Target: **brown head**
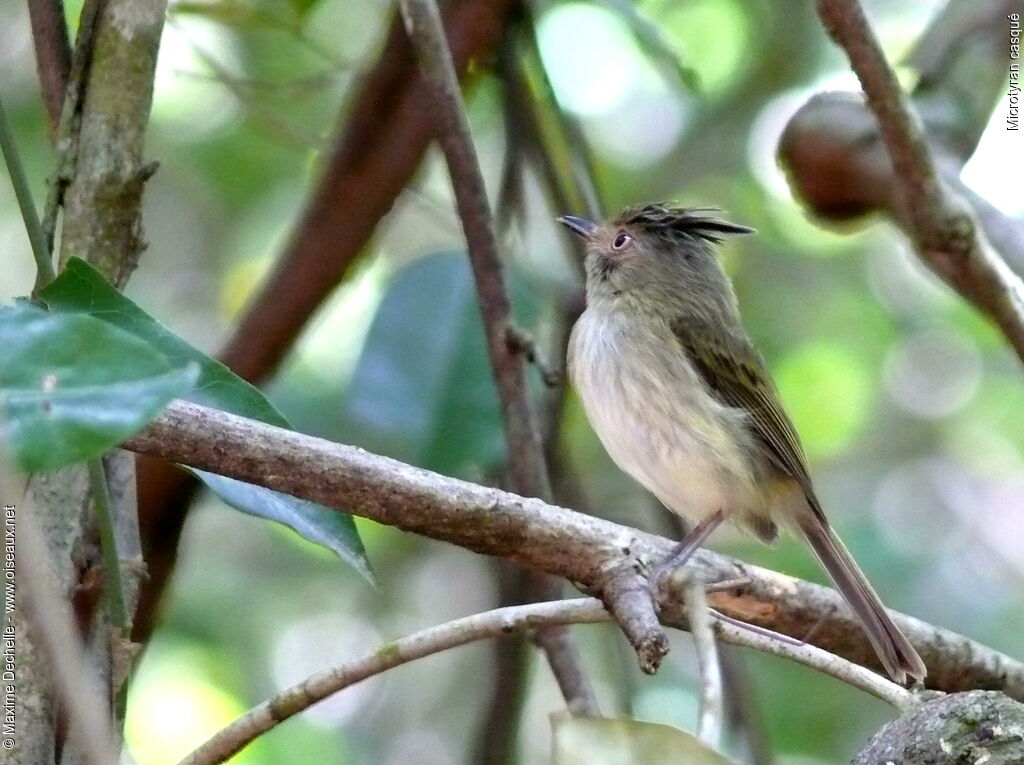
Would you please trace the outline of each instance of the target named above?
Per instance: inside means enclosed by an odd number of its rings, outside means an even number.
[[[725,221],[715,216],[720,211],[709,208],[683,208],[659,203],[627,208],[613,220],[599,224],[574,216],[563,216],[557,220],[584,240],[587,254],[586,263],[588,302],[612,303],[642,309],[657,306],[675,310],[689,306],[712,310],[723,299],[730,305],[734,304],[732,289],[719,263],[713,246],[729,235],[753,233],[752,229]]]

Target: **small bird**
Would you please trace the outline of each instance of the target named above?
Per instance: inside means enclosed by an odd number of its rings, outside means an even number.
[[[611,222],[599,224],[571,215],[557,219],[584,240],[587,307],[573,328],[569,346],[569,371],[593,428],[617,465],[655,495],[670,510],[697,526],[688,538],[695,548],[726,516],[769,544],[776,539],[780,522],[803,535],[862,624],[887,673],[898,682],[927,675],[922,659],[892,619],[826,518],[812,486],[802,446],[761,357],[742,326],[735,293],[713,250],[728,235],[754,233],[751,229],[717,218],[718,210],[651,204],[627,209]]]

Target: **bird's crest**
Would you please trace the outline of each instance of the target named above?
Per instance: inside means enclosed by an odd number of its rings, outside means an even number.
[[[697,239],[716,244],[720,243],[725,236],[755,233],[754,229],[729,222],[717,217],[722,211],[716,208],[697,208],[673,207],[664,203],[630,207],[624,210],[615,221],[616,225],[637,227],[650,232],[675,239],[682,238]]]

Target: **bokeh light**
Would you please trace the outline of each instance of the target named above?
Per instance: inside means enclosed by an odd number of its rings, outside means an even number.
[[[172,765],[246,710],[241,700],[224,690],[215,680],[209,665],[214,658],[204,646],[180,641],[168,641],[150,646],[132,684],[125,730],[126,741],[133,758],[140,765]],[[259,762],[257,750],[240,753],[233,761],[241,765]]]
[[[841,452],[854,439],[865,424],[870,409],[872,388],[866,368],[858,358],[842,346],[819,341],[804,345],[783,357],[777,371],[777,380],[784,401],[811,459],[819,459]]]
[[[615,110],[622,105],[634,87],[638,72],[654,75],[652,67],[641,55],[620,19],[611,12],[592,3],[558,3],[541,17],[538,29],[542,57],[559,99],[568,108],[583,115],[601,115]]]

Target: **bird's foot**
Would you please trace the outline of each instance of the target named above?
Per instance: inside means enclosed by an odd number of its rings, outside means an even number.
[[[655,567],[650,576],[650,581],[655,594],[662,593],[672,573],[683,568],[696,551],[722,522],[725,517],[725,512],[719,509],[701,521],[679,542],[666,559]]]

